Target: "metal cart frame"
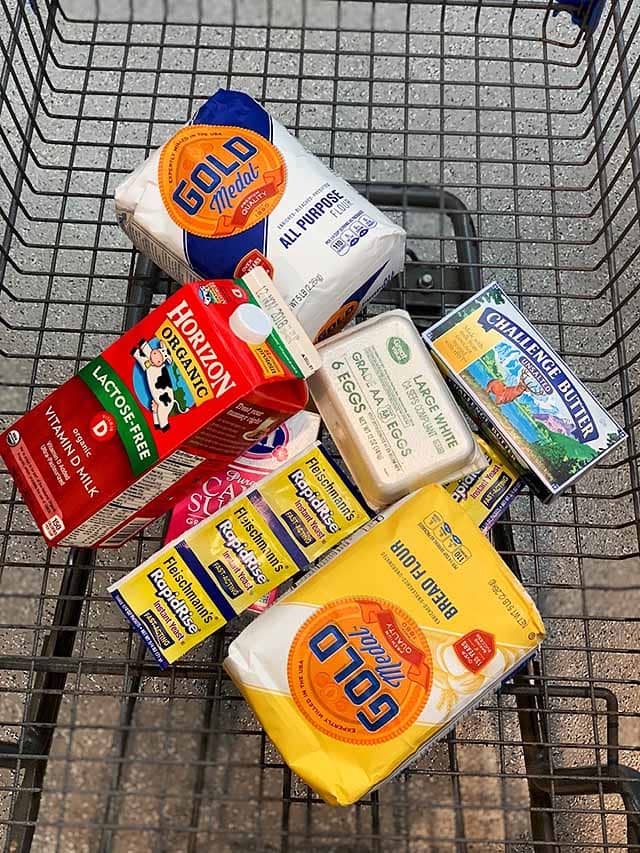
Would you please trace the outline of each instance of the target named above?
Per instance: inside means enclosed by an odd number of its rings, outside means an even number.
[[[0,766],[0,822],[7,851],[251,850],[262,851],[540,851],[640,849],[640,477],[638,472],[640,327],[640,160],[636,122],[640,93],[640,9],[630,0],[555,3],[536,0],[449,0],[419,3],[308,0],[172,4],[158,0],[0,2],[0,266],[3,369],[0,409],[6,426],[138,319],[173,287],[152,264],[135,254],[115,225],[111,200],[115,183],[187,118],[196,104],[222,84],[249,90],[337,170],[405,226],[409,236],[407,270],[368,310],[405,307],[423,328],[492,277],[498,277],[626,428],[629,442],[555,504],[545,508],[526,492],[494,532],[495,544],[538,601],[550,633],[541,656],[403,775],[349,810],[329,810],[286,768],[221,669],[229,634],[220,633],[179,665],[161,674],[110,604],[106,585],[160,545],[160,522],[117,552],[46,550],[8,478],[0,485],[0,611],[3,625]]]

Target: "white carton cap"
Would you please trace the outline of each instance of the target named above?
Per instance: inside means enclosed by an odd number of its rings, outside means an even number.
[[[264,343],[273,330],[273,323],[270,317],[257,305],[250,303],[243,303],[234,310],[229,319],[229,325],[234,334],[248,344],[256,346]]]

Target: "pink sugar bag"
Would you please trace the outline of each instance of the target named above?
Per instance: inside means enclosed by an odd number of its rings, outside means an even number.
[[[290,418],[231,463],[221,465],[219,469],[173,507],[164,543],[179,537],[183,532],[217,511],[247,489],[252,487],[279,466],[311,445],[317,438],[320,425],[319,415],[303,410]],[[260,613],[267,609],[276,599],[279,590],[274,589],[253,604],[248,608],[251,612]]]

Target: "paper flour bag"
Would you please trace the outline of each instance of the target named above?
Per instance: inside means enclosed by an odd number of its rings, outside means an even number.
[[[198,109],[192,120],[135,170],[115,191],[117,220],[134,244],[177,281],[236,277],[260,264],[268,271],[309,335],[316,340],[335,333],[404,266],[405,232],[308,151],[258,103],[244,93],[221,89]]]
[[[338,544],[335,557],[307,577],[244,630],[230,645],[223,666],[244,696],[286,763],[329,804],[349,805],[402,770],[425,749],[446,735],[453,725],[533,655],[546,634],[535,604],[484,535],[441,486],[430,484],[394,506],[376,523]]]

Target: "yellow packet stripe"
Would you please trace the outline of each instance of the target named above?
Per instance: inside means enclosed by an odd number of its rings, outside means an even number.
[[[178,547],[181,543],[177,543],[176,547],[165,548],[141,571],[134,572],[125,578],[119,588],[112,591],[114,599],[124,614],[148,647],[159,665],[164,668],[202,640],[209,633],[225,624],[227,619],[212,600],[189,564],[185,560]]]
[[[307,567],[309,563],[309,560],[297,545],[267,502],[258,490],[248,495],[248,500],[258,509],[260,514],[268,523],[271,529],[277,536],[279,541],[296,564],[299,569]]]
[[[306,562],[313,562],[342,540],[345,536],[365,523],[370,516],[363,499],[355,487],[349,481],[320,444],[300,458],[297,465],[288,467],[275,475],[258,489],[261,495],[306,558]]]
[[[483,471],[468,475],[449,484],[446,488],[453,498],[465,511],[478,526],[483,533],[487,533],[506,510],[523,488],[524,484],[523,476],[517,471],[515,467],[497,448],[478,438],[478,444],[491,463]]]
[[[117,589],[112,594],[113,599],[119,607],[125,617],[134,629],[140,636],[160,667],[163,669],[169,665],[155,631],[150,631],[148,625],[141,620],[120,593]]]

